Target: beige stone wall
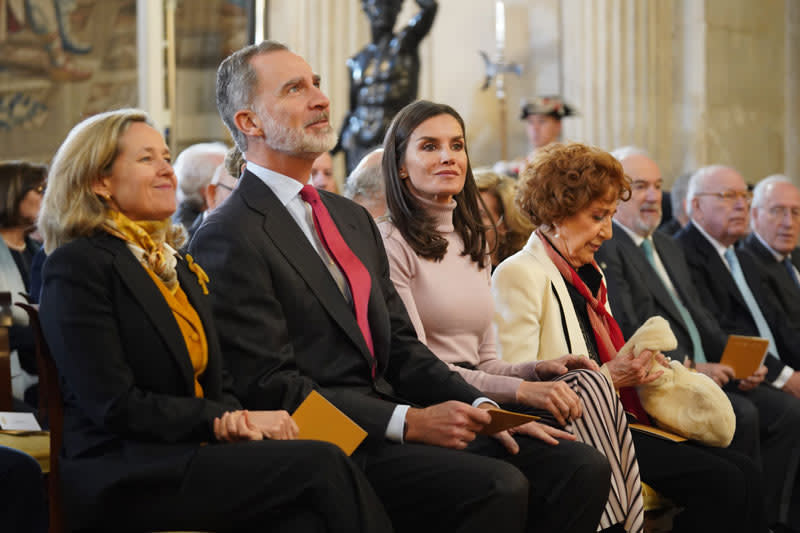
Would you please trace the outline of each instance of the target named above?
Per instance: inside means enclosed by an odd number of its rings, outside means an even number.
[[[757,2],[745,0],[706,0],[705,17],[706,29],[705,50],[706,76],[705,93],[707,118],[705,124],[707,150],[700,162],[730,164],[739,170],[748,182],[754,183],[769,174],[782,172],[784,167],[785,103],[785,0],[764,0]]]
[[[580,116],[564,121],[565,137],[611,149],[629,143],[648,149],[660,165],[667,185],[682,172],[710,163],[727,163],[739,168],[751,183],[770,173],[785,172],[800,182],[800,5],[800,0],[506,0],[506,59],[523,65],[522,77],[507,76],[507,108],[502,116],[493,87],[481,92],[485,71],[478,50],[495,53],[494,0],[439,0],[440,8],[433,29],[421,46],[420,97],[452,104],[466,119],[471,156],[475,166],[491,164],[500,157],[500,127],[504,121],[510,156],[521,156],[528,150],[523,123],[518,119],[519,101],[528,95],[561,93],[580,110]],[[323,85],[331,97],[334,121],[340,121],[348,106],[345,60],[369,40],[368,28],[358,0],[299,0],[271,2],[269,34],[289,43],[323,74]],[[419,9],[414,1],[406,0],[397,25],[405,24]]]
[[[786,84],[785,107],[785,137],[784,141],[785,163],[785,173],[792,178],[795,183],[800,185],[800,3],[796,0],[785,0],[786,12]]]

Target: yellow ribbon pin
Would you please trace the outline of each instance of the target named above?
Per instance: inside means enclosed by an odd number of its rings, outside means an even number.
[[[202,288],[204,296],[210,294],[207,288],[207,284],[210,280],[206,273],[199,264],[196,263],[191,255],[187,253],[186,258],[188,268],[196,275],[198,279],[198,283]]]

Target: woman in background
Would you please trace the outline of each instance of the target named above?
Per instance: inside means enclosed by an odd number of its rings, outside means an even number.
[[[47,166],[23,161],[0,161],[0,258],[0,291],[11,292],[12,303],[22,301],[21,293],[29,293],[32,261],[41,244],[32,237],[40,207],[47,174]],[[16,407],[23,410],[37,406],[37,371],[35,358],[33,333],[28,324],[27,313],[13,304],[11,309],[13,324],[9,330],[9,343],[12,351],[11,358],[12,389],[15,400],[24,404],[17,403]]]
[[[517,184],[515,180],[489,170],[481,170],[475,172],[474,178],[485,209],[481,208],[481,214],[484,225],[496,229],[487,231],[488,246],[491,251],[492,270],[505,259],[520,250],[524,245],[534,228],[528,219],[521,214],[515,203]]]
[[[182,227],[170,223],[175,207],[176,180],[167,146],[144,112],[127,108],[90,117],[74,127],[55,156],[40,218],[48,258],[44,267],[40,309],[42,326],[61,378],[64,404],[64,435],[61,470],[67,522],[72,529],[114,530],[307,531],[388,531],[392,526],[363,475],[337,447],[323,442],[295,440],[299,429],[285,411],[244,411],[231,392],[209,306],[206,284],[213,283],[190,257],[176,254],[186,237]]]

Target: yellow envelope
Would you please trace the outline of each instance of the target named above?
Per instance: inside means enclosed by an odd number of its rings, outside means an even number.
[[[477,433],[484,435],[490,435],[515,427],[519,426],[531,421],[537,420],[541,417],[519,413],[497,408],[490,408],[486,410],[491,414],[493,420]]]
[[[687,441],[688,439],[684,437],[658,428],[634,423],[629,423],[629,429],[649,434],[656,437],[678,443]]]
[[[292,418],[298,426],[299,432],[298,438],[305,440],[319,440],[334,444],[341,448],[349,457],[367,436],[367,432],[316,391],[312,391],[295,411]]]
[[[720,363],[733,367],[735,378],[743,379],[753,375],[762,364],[767,353],[769,343],[767,339],[762,338],[736,335],[730,335],[727,344],[721,357]]]

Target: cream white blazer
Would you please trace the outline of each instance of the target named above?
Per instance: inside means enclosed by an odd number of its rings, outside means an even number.
[[[557,268],[546,253],[544,245],[537,234],[533,233],[522,250],[502,262],[492,275],[492,291],[495,303],[494,323],[497,330],[497,345],[498,357],[514,363],[557,358],[568,353],[588,355],[589,351],[565,282]],[[602,371],[610,378],[604,364]],[[562,322],[562,311],[567,333]],[[606,302],[606,309],[611,310]]]

